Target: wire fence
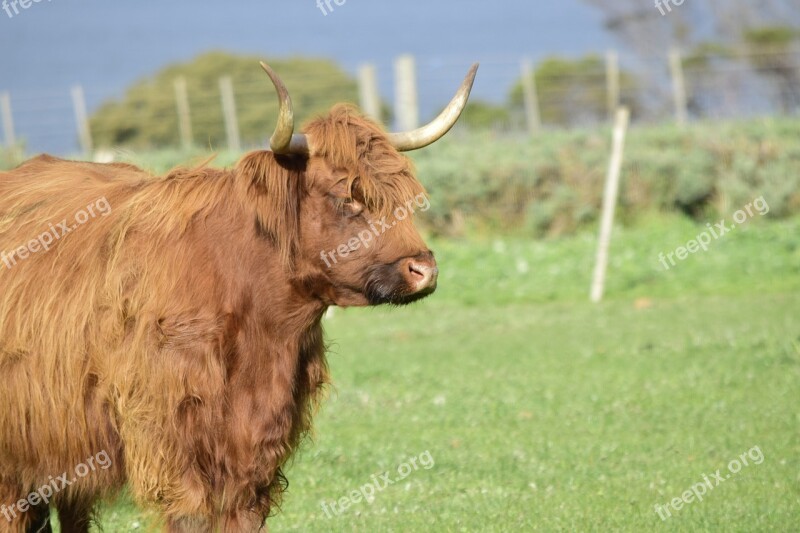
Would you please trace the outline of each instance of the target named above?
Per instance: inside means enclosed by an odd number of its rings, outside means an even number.
[[[618,105],[623,104],[632,109],[634,123],[659,123],[793,115],[800,109],[800,51],[790,50],[755,52],[741,51],[713,57],[686,57],[668,53],[648,58],[621,56],[611,52],[581,63],[581,69],[548,70],[540,63],[527,70],[525,57],[484,59],[471,108],[460,127],[489,128],[500,134],[521,134],[549,128],[587,127],[607,123]],[[46,150],[58,153],[92,153],[97,147],[92,138],[109,138],[114,132],[91,126],[79,109],[87,104],[91,115],[110,99],[123,96],[91,87],[53,89],[11,94],[0,87],[0,120],[4,146],[24,145],[28,153]],[[377,113],[391,125],[428,120],[446,104],[469,65],[467,61],[443,61],[432,58],[417,58],[412,70],[397,68],[397,64],[374,64],[372,78],[352,72],[360,82],[360,102],[379,102]],[[176,91],[168,91],[148,99],[150,117],[174,123],[164,141],[170,146],[186,145],[186,133],[180,130],[189,123],[193,139],[215,139],[237,149],[266,140],[272,125],[265,123],[258,139],[246,136],[238,143],[240,125],[265,120],[269,117],[252,117],[237,109],[236,101],[268,97],[271,93],[266,82],[235,85],[225,106],[221,86],[189,86],[192,107],[182,111]],[[331,85],[312,78],[300,80],[306,92],[331,91]],[[531,84],[520,83],[527,72],[536,77]],[[125,129],[124,119],[114,129]],[[392,109],[391,117],[385,116],[384,109]],[[413,79],[397,79],[404,75]]]

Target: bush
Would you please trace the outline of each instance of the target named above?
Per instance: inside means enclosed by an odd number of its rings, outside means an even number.
[[[460,138],[448,137],[430,148],[413,154],[421,179],[431,194],[432,208],[427,218],[435,231],[445,233],[465,229],[497,228],[506,231],[523,230],[542,235],[558,235],[572,232],[595,222],[602,202],[603,187],[610,150],[610,132],[606,131],[555,132],[536,138],[502,138],[473,134]],[[719,123],[699,124],[685,130],[669,126],[634,128],[629,134],[620,195],[619,216],[624,221],[633,221],[644,212],[681,212],[698,221],[706,221],[728,215],[763,195],[770,206],[770,217],[784,217],[800,212],[800,122],[784,120],[765,120],[742,123]],[[452,212],[456,209],[466,217],[456,228],[447,226]]]
[[[24,148],[21,146],[8,147],[0,146],[0,171],[13,168],[20,164],[23,160]]]
[[[420,180],[428,188],[432,206],[421,220],[435,233],[452,235],[467,232],[517,232],[546,236],[569,234],[597,223],[611,143],[611,132],[605,129],[550,133],[534,138],[523,136],[510,137],[459,130],[425,150],[412,152]],[[718,221],[763,195],[770,207],[769,217],[785,217],[800,213],[800,122],[784,119],[741,122],[697,124],[683,130],[670,126],[634,128],[629,132],[620,195],[618,218],[628,225],[657,213],[682,213],[699,222]],[[174,150],[151,152],[127,158],[153,172],[162,173],[177,165],[198,163],[209,155],[198,149],[189,152]],[[239,155],[225,150],[212,163],[219,166],[233,166]],[[0,151],[0,166],[13,166]]]

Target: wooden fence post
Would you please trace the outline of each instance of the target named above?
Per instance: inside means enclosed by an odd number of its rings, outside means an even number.
[[[539,134],[542,127],[538,96],[536,90],[535,73],[530,60],[527,59],[522,62],[522,79],[523,95],[526,119],[528,130],[531,135]]]
[[[591,301],[598,304],[603,298],[609,253],[609,249],[613,226],[615,210],[618,197],[619,185],[623,160],[626,134],[630,118],[630,111],[625,107],[617,110],[613,135],[613,150],[604,192],[601,224],[598,248],[591,292]]]
[[[360,106],[365,115],[376,121],[381,122],[381,105],[377,81],[376,67],[372,64],[365,64],[359,67],[359,72],[358,76],[359,82]]]
[[[220,90],[221,92],[226,134],[228,143],[228,147],[231,151],[238,152],[242,151],[238,119],[236,109],[234,89],[232,79],[229,75],[220,79]]]
[[[616,113],[620,106],[620,77],[619,56],[616,51],[608,51],[606,55],[606,75],[607,97],[607,106],[610,121],[614,121]]]
[[[688,122],[688,101],[683,66],[683,61],[681,52],[674,47],[670,52],[669,57],[669,61],[672,80],[672,88],[676,119],[679,126],[684,127]]]
[[[396,90],[396,118],[399,131],[408,131],[413,130],[419,127],[419,114],[415,60],[413,56],[409,55],[402,55],[395,62]]]
[[[8,92],[2,92],[0,95],[0,114],[2,117],[2,123],[4,135],[4,140],[7,147],[12,148],[16,146],[16,141],[13,118],[10,93]]]
[[[85,95],[82,86],[78,85],[73,87],[71,92],[77,128],[78,135],[82,151],[86,156],[91,155],[93,148],[93,144],[85,99]]]
[[[182,148],[186,150],[192,149],[193,141],[193,137],[187,83],[185,78],[181,76],[175,80],[174,84],[178,117],[179,134]]]

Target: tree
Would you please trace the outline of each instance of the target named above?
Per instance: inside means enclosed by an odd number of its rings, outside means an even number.
[[[723,45],[712,43],[701,43],[683,54],[683,65],[688,100],[687,103],[690,113],[695,116],[707,116],[713,114],[720,109],[720,102],[730,102],[735,101],[735,90],[740,83],[738,79],[741,73],[736,69],[736,58],[734,52]]]
[[[583,0],[588,4],[596,8],[604,14],[607,28],[612,32],[635,53],[645,58],[663,54],[664,47],[677,46],[685,50],[689,50],[709,40],[729,47],[742,45],[746,34],[753,29],[783,26],[796,27],[800,24],[800,3],[796,0],[702,0],[686,1],[678,7],[673,0],[659,0],[661,4],[643,3],[639,0]]]
[[[776,26],[754,29],[746,32],[744,37],[748,50],[748,59],[758,72],[771,79],[778,86],[782,110],[787,113],[800,107],[799,78],[800,67],[796,56],[793,52],[800,33],[793,28],[785,26]]]
[[[660,62],[670,47],[676,47],[684,51],[690,109],[696,114],[724,112],[725,107],[737,107],[763,98],[762,91],[754,90],[750,84],[756,77],[751,69],[778,88],[781,109],[785,111],[798,106],[797,79],[798,63],[789,52],[796,51],[795,32],[791,29],[800,26],[800,2],[796,0],[691,0],[676,6],[675,0],[659,0],[655,5],[635,0],[583,0],[605,14],[607,27],[641,59],[643,66]],[[664,72],[651,69],[641,76],[649,86],[648,92],[662,101],[662,107],[668,107],[669,96],[665,88],[669,87]],[[749,102],[742,102],[742,94]]]
[[[507,108],[478,100],[474,100],[469,103],[460,119],[462,124],[472,129],[482,129],[501,128],[508,125],[509,119],[509,112]]]
[[[166,67],[150,78],[138,82],[128,89],[122,100],[105,102],[91,118],[91,127],[98,146],[127,146],[141,148],[178,145],[179,135],[174,83],[177,78],[184,77],[187,82],[193,130],[193,139],[196,144],[216,148],[226,145],[219,81],[221,76],[230,76],[233,80],[241,137],[246,144],[264,145],[277,120],[278,102],[270,81],[259,65],[260,57],[238,56],[221,52],[212,52],[200,56],[188,63]],[[357,83],[331,62],[326,60],[297,58],[289,60],[271,60],[270,64],[278,72],[292,94],[298,123],[325,112],[334,104],[340,102],[358,102]]]

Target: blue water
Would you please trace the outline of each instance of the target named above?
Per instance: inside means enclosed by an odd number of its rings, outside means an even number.
[[[325,16],[314,0],[240,0],[230,3],[190,0],[138,0],[134,3],[115,0],[42,0],[10,18],[0,9],[0,91],[11,90],[17,136],[26,139],[29,152],[48,151],[62,154],[76,150],[77,143],[69,90],[76,82],[84,86],[90,111],[108,98],[120,96],[128,85],[172,62],[188,60],[210,48],[257,54],[266,58],[295,55],[332,57],[351,73],[365,60],[378,65],[382,94],[388,100],[392,97],[391,60],[403,52],[417,55],[422,115],[429,115],[450,96],[473,60],[483,62],[474,97],[501,102],[518,74],[518,61],[525,56],[535,59],[551,53],[574,55],[592,51],[601,52],[613,44],[611,36],[604,30],[600,14],[579,0],[530,1],[424,0],[385,1],[347,0]]]

